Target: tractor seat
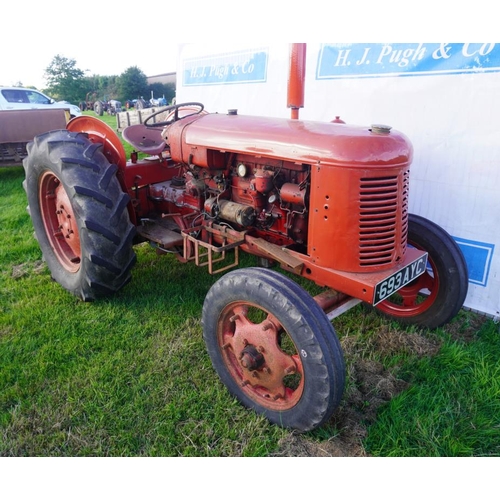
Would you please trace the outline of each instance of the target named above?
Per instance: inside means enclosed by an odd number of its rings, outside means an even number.
[[[142,124],[138,124],[129,126],[123,130],[122,134],[123,138],[137,150],[153,156],[160,155],[166,147],[166,144],[161,136],[161,129],[147,127]]]

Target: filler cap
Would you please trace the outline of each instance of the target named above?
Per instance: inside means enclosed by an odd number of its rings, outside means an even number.
[[[369,130],[373,133],[378,134],[389,134],[392,127],[387,125],[381,124],[373,124]]]

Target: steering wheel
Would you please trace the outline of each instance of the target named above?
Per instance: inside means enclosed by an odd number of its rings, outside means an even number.
[[[197,102],[186,102],[165,107],[152,114],[148,116],[146,120],[143,122],[145,126],[150,128],[159,127],[163,127],[171,124],[181,119],[198,114],[202,112],[204,108],[204,104]],[[169,111],[173,111],[173,117],[165,121],[152,123],[148,123],[151,119],[160,114],[162,114]],[[179,116],[179,109],[183,107],[188,107],[193,106],[200,108],[193,112],[183,116]]]

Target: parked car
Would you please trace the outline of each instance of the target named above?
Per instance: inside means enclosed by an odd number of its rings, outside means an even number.
[[[70,114],[71,118],[82,115],[79,107],[64,101],[57,102],[53,99],[38,91],[33,89],[14,87],[0,87],[0,110],[12,110],[35,109],[68,109]]]

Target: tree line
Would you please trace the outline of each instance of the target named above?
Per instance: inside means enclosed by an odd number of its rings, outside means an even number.
[[[78,68],[75,60],[56,55],[45,70],[45,76],[47,83],[47,88],[43,90],[56,100],[65,100],[77,105],[88,100],[97,100],[106,101],[114,99],[124,103],[128,100],[142,98],[149,100],[152,91],[155,99],[164,97],[169,104],[175,96],[175,85],[158,83],[148,84],[146,75],[136,66],[129,67],[120,75],[107,76],[95,75],[86,77],[84,71]]]

